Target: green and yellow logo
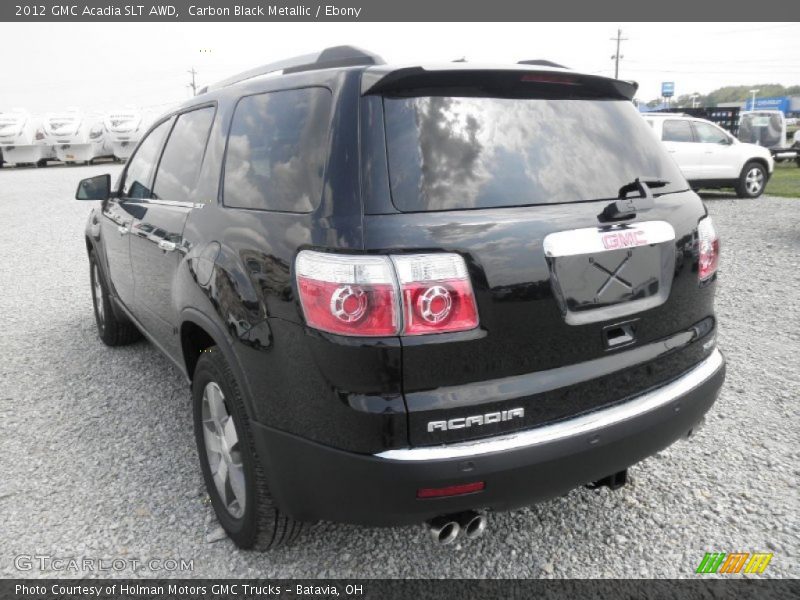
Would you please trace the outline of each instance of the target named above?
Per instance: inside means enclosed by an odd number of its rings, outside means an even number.
[[[718,573],[727,574],[736,574],[740,573],[753,574],[760,574],[765,571],[773,556],[773,553],[706,553],[696,570],[696,573],[703,574],[714,574]]]

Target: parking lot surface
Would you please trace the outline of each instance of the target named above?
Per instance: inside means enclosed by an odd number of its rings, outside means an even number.
[[[743,201],[722,193],[704,197],[723,241],[718,293],[719,343],[728,360],[728,380],[702,431],[631,469],[632,483],[619,491],[576,489],[566,496],[516,513],[492,514],[486,536],[443,548],[433,544],[423,526],[375,529],[327,523],[310,526],[294,545],[266,554],[239,551],[220,533],[204,490],[192,433],[189,390],[181,375],[147,341],[117,349],[105,348],[95,334],[83,229],[91,203],[72,200],[78,179],[121,168],[115,164],[98,166],[0,170],[0,308],[3,348],[0,364],[0,549],[0,575],[7,577],[67,576],[302,577],[692,577],[705,552],[771,552],[775,554],[764,576],[800,578],[800,382],[800,200],[767,197]],[[137,559],[140,570],[58,571],[14,559],[38,554],[58,558]],[[140,569],[153,558],[191,561],[192,571]]]

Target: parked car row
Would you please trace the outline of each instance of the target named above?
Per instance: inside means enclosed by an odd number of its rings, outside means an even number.
[[[150,123],[141,111],[131,108],[109,112],[105,114],[89,113],[74,108],[38,116],[21,109],[0,113],[0,164],[11,165],[32,165],[45,166],[49,160],[57,160],[67,163],[79,163],[88,164],[101,157],[107,157],[126,161]]]

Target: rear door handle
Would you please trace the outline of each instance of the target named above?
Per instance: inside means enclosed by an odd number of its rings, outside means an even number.
[[[164,240],[160,240],[158,243],[159,248],[167,252],[173,251],[177,248],[177,244],[175,242]]]

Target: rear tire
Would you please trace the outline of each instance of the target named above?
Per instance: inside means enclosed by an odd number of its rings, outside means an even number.
[[[90,276],[94,313],[99,337],[106,345],[111,347],[131,344],[141,338],[141,334],[135,325],[127,319],[116,315],[108,292],[108,288],[99,265],[95,252],[91,252],[89,256],[90,266]]]
[[[303,524],[283,514],[275,505],[256,451],[250,422],[244,406],[239,386],[228,364],[215,345],[202,352],[195,369],[192,387],[195,436],[203,477],[219,523],[236,545],[244,549],[268,550],[293,541],[300,534]]]
[[[743,168],[735,188],[738,197],[743,198],[757,198],[763,193],[767,182],[767,177],[766,168],[758,162],[749,162]]]

